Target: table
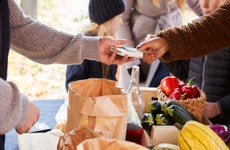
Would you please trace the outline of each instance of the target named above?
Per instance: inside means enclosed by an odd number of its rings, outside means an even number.
[[[34,104],[40,109],[40,115],[39,122],[44,122],[53,129],[56,124],[55,116],[58,111],[60,107],[64,102],[64,100],[33,100]],[[13,130],[6,134],[5,149],[8,150],[18,150],[18,144],[17,133],[14,128]]]

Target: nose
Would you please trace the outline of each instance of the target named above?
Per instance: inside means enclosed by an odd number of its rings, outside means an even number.
[[[204,8],[208,8],[209,6],[209,0],[200,0],[200,6]]]

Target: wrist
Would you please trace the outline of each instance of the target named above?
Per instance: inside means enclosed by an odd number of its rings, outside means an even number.
[[[218,115],[222,114],[222,110],[221,107],[217,101],[215,104],[215,106],[217,111],[217,115]]]

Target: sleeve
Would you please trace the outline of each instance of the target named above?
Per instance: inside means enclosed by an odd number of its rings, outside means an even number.
[[[25,121],[27,115],[28,109],[28,99],[22,94],[19,91],[15,84],[8,82],[5,81],[0,78],[0,115],[1,113],[0,122],[0,134],[4,134],[11,130],[12,129],[23,124]]]
[[[218,105],[219,105],[222,112],[223,116],[229,116],[230,112],[230,108],[229,110],[230,106],[230,103],[229,98],[230,100],[230,95],[228,95],[222,98],[217,101]]]
[[[157,36],[164,38],[168,44],[168,51],[164,56],[163,54],[162,60],[166,61],[166,62],[180,59],[184,59],[198,57],[214,52],[230,45],[229,40],[230,42],[230,29],[229,31],[230,23],[230,1],[228,0],[220,8],[210,15],[201,17],[198,21],[185,25],[180,28],[176,27],[167,29],[158,33],[157,32]]]
[[[36,62],[46,64],[56,63],[63,64],[76,64],[82,63],[83,59],[98,60],[98,55],[99,37],[88,37],[81,34],[76,35],[76,36],[62,32],[63,31],[58,31],[43,24],[38,21],[34,20],[30,17],[25,15],[19,7],[13,0],[9,0],[10,14],[11,36],[11,43],[12,49],[23,55],[28,58]],[[86,51],[90,49],[90,53]]]
[[[123,21],[118,31],[118,37],[120,38],[127,39],[127,41],[126,45],[130,47],[135,47],[134,42],[132,38],[132,33],[130,25],[130,21],[132,12],[132,10],[135,0],[125,0],[125,10],[122,15],[122,19]]]
[[[201,16],[202,12],[201,7],[200,9],[200,4],[199,0],[186,0],[187,5],[194,11],[192,12],[195,12],[197,16]]]

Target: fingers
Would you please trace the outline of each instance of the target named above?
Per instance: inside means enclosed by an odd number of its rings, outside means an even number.
[[[126,44],[127,40],[123,39],[118,39],[120,40],[114,40],[114,45],[118,46]]]
[[[219,107],[217,103],[211,102],[206,102],[205,105],[203,114],[207,117],[210,118],[212,118],[216,116],[221,114],[220,108]]]
[[[145,51],[144,54],[143,60],[148,63],[152,63],[155,60],[162,57],[168,50],[168,44],[166,40],[162,38],[158,37],[154,35],[150,35],[146,37],[149,39],[144,41],[137,46],[138,50],[143,51]]]
[[[155,42],[160,38],[155,36],[154,37],[149,39],[142,42],[138,45],[137,44],[137,49],[140,50],[148,50],[148,49],[153,47]]]
[[[135,57],[128,57],[128,55],[125,55],[123,58],[122,56],[120,60],[118,60],[117,64],[121,65],[122,64],[127,62],[132,61],[136,59]]]
[[[150,64],[156,59],[157,55],[157,51],[153,52],[155,53],[148,53],[144,54],[143,58],[144,62],[148,63],[149,64]]]
[[[31,102],[29,102],[28,109],[28,111],[26,119],[24,123],[25,124],[20,125],[22,126],[16,128],[16,131],[20,134],[28,132],[33,125],[38,121],[40,114],[39,109]]]
[[[117,55],[117,50],[115,46],[114,50],[111,55],[109,59],[109,64],[116,64],[120,65],[126,62],[127,62],[137,59],[133,57],[128,57],[128,55],[122,56]]]
[[[117,50],[115,46],[114,49],[114,51],[113,51],[111,56],[109,58],[109,63],[108,61],[109,65],[114,63],[114,62],[116,59],[117,54]]]
[[[145,38],[145,40],[150,40],[152,38],[158,37],[156,35],[148,34],[147,35]]]

